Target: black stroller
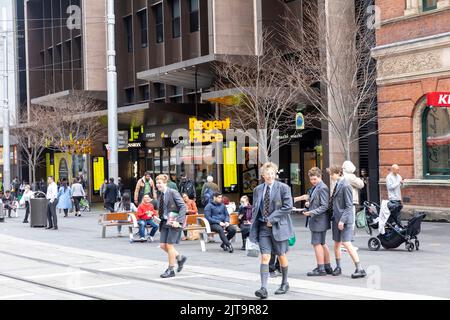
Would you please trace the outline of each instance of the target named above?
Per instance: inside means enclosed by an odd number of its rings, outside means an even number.
[[[421,224],[426,215],[423,213],[417,213],[408,223],[406,227],[402,228],[389,222],[386,222],[385,227],[385,233],[375,237],[371,237],[368,242],[368,248],[372,251],[378,251],[381,246],[386,249],[393,249],[398,248],[401,244],[405,243],[405,248],[410,252],[414,251],[414,249],[419,250],[420,243],[417,237],[421,230]],[[378,213],[381,207],[374,203],[370,203],[365,201],[363,210],[358,213],[356,224],[358,228],[365,228],[368,234],[372,236],[372,229],[378,229],[379,215]]]

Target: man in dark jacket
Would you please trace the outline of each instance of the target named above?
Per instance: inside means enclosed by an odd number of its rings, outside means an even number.
[[[111,212],[114,212],[114,204],[116,203],[118,196],[118,188],[116,184],[114,182],[114,178],[110,178],[108,184],[104,193],[104,200],[105,206],[104,204],[105,209],[106,209]]]
[[[188,179],[186,174],[182,174],[181,179],[180,185],[179,186],[179,190],[180,194],[186,193],[191,200],[194,200],[196,197],[195,182],[189,179]]]
[[[208,221],[210,223],[211,231],[218,233],[222,241],[221,248],[225,251],[232,253],[234,250],[232,245],[230,241],[236,234],[236,230],[235,226],[230,225],[230,220],[228,212],[225,206],[222,202],[222,194],[218,192],[213,194],[213,201],[206,206],[204,211],[205,217]],[[227,235],[225,235],[225,231],[228,231]]]

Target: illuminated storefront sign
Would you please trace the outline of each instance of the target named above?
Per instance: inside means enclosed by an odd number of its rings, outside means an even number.
[[[190,141],[192,143],[203,143],[220,142],[224,140],[221,130],[225,130],[230,129],[230,119],[228,118],[225,120],[215,120],[199,121],[195,117],[189,119]]]
[[[224,186],[226,188],[236,188],[237,184],[237,146],[236,148],[237,143],[234,141],[226,143],[229,145],[223,148],[223,164]]]
[[[93,160],[93,166],[92,170],[93,172],[94,192],[98,192],[105,179],[104,170],[105,166],[104,165],[104,157],[94,157]]]

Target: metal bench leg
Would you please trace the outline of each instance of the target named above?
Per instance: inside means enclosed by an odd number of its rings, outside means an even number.
[[[206,252],[206,245],[205,240],[206,240],[208,236],[206,232],[204,232],[200,234],[200,243],[202,252]]]
[[[130,243],[134,242],[133,233],[133,229],[130,225],[129,228],[129,239]]]
[[[105,238],[106,236],[106,228],[104,225],[102,228],[102,238]]]

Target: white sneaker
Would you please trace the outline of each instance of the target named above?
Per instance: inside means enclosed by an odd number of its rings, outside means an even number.
[[[147,239],[145,237],[141,237],[140,240],[141,241],[145,241]]]
[[[154,238],[150,236],[149,235],[148,240],[151,242],[155,241],[154,240]]]

